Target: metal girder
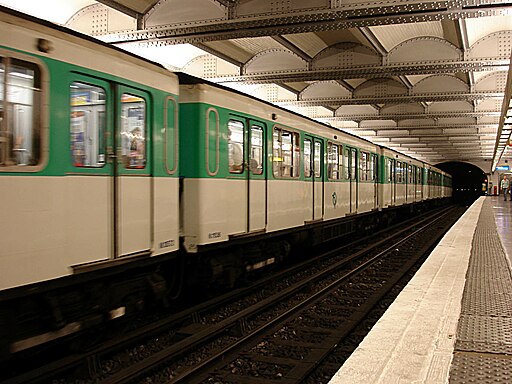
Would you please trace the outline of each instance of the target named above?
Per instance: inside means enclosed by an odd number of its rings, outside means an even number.
[[[466,117],[470,117],[474,118],[492,116],[501,116],[501,112],[491,111],[476,112],[456,111],[451,112],[431,113],[405,113],[401,114],[397,113],[393,114],[384,114],[380,115],[366,114],[357,114],[333,116],[317,116],[316,119],[323,121],[351,121],[374,120],[396,120],[394,121],[413,119],[437,119],[441,118]]]
[[[112,43],[135,42],[158,40],[174,44],[180,44],[251,37],[270,36],[365,27],[369,26],[434,21],[448,19],[452,20],[487,16],[506,15],[512,7],[510,2],[499,0],[472,1],[458,0],[424,2],[413,4],[406,4],[377,6],[346,10],[331,9],[316,11],[296,12],[291,14],[281,15],[266,14],[261,16],[248,18],[244,17],[221,21],[217,23],[192,23],[188,26],[181,25],[174,27],[164,26],[138,31],[130,31],[104,36],[104,40]]]
[[[211,80],[218,83],[240,82],[250,84],[263,84],[277,82],[298,82],[331,80],[335,79],[376,78],[407,75],[442,74],[459,72],[488,71],[508,70],[509,64],[508,60],[495,59],[456,61],[446,61],[435,63],[420,63],[380,66],[366,66],[338,69],[321,69],[305,71],[288,71],[284,73],[269,72],[252,74],[247,74],[240,76],[231,76],[219,77]]]
[[[374,96],[354,98],[327,98],[303,100],[291,101],[277,101],[275,104],[282,106],[295,106],[306,107],[321,106],[344,105],[389,104],[415,103],[426,102],[455,101],[471,101],[492,98],[503,98],[504,92],[475,92],[472,93],[419,94],[402,96]]]

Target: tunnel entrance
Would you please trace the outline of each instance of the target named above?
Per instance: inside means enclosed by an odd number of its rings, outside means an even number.
[[[487,186],[487,175],[478,166],[463,162],[446,162],[435,165],[440,169],[452,175],[453,181],[453,198],[454,202],[462,204],[471,204],[480,196],[484,195],[486,190],[484,186]]]

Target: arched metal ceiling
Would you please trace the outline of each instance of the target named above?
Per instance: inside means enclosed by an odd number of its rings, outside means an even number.
[[[237,88],[243,85],[254,95],[428,162],[463,161],[485,164],[484,170],[489,172],[504,152],[502,160],[512,158],[506,144],[510,137],[512,117],[504,121],[510,107],[511,79],[509,73],[512,48],[512,5],[509,1],[495,0],[432,1],[386,0],[376,2],[356,0],[147,0],[101,0],[80,10],[66,23],[70,27],[155,59],[166,65],[165,55],[177,44],[190,44],[200,49],[184,55],[179,67],[168,65],[170,69],[177,69]]]

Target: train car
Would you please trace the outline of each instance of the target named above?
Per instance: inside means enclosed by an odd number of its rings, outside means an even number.
[[[380,191],[381,200],[380,205],[382,208],[398,206],[406,204],[412,204],[423,200],[422,177],[424,163],[395,151],[384,147],[381,151],[381,176]]]
[[[39,317],[37,312],[54,312],[54,326],[64,321],[69,326],[74,320],[88,314],[88,306],[97,306],[91,296],[83,306],[61,305],[64,300],[71,302],[81,295],[103,296],[101,312],[115,316],[128,310],[130,297],[148,283],[137,278],[119,283],[118,278],[105,279],[97,284],[95,293],[70,290],[52,298],[52,291],[102,274],[106,276],[111,270],[124,271],[129,264],[177,251],[179,246],[179,174],[177,145],[178,77],[159,66],[72,32],[3,8],[0,13],[0,71],[3,90],[0,94],[0,209],[3,219],[0,224],[0,304],[0,315],[6,315],[13,322]],[[37,342],[29,338],[15,341],[14,351]],[[30,294],[28,301],[8,301]]]
[[[380,149],[377,145],[256,99],[184,74],[180,74],[180,161],[183,172],[182,204],[184,245],[188,252],[199,252],[216,244],[262,236],[274,237],[277,232],[301,230],[310,225],[378,209],[378,158]]]

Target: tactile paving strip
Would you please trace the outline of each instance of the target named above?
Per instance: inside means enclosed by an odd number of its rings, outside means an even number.
[[[473,315],[462,315],[459,321],[458,328],[458,335],[455,346],[455,350],[466,351],[477,351],[482,352],[512,354],[512,317],[506,317],[477,316]],[[512,360],[509,362],[512,364]]]
[[[471,253],[462,303],[462,310],[458,326],[454,355],[450,372],[449,384],[470,383],[512,383],[512,275],[497,231],[490,198],[487,198],[482,207],[477,227],[474,234]]]
[[[512,360],[505,358],[498,358],[473,354],[455,353],[452,362],[450,374],[450,383],[459,383],[490,384],[504,383],[508,384],[512,383],[512,376],[510,367]]]

